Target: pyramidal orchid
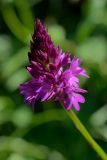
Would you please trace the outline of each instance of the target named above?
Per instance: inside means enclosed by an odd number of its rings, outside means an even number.
[[[74,57],[73,59],[70,58],[70,54],[68,52],[64,53],[62,51],[60,47],[59,46],[55,47],[47,31],[42,22],[38,19],[36,20],[34,32],[32,36],[32,39],[30,47],[30,51],[28,54],[29,59],[29,63],[26,67],[27,70],[31,76],[31,80],[20,85],[20,93],[24,95],[25,102],[30,105],[34,108],[35,104],[35,102],[39,100],[42,101],[51,100],[55,101],[57,100],[64,104],[65,107],[68,111],[73,105],[77,111],[81,108],[80,107],[79,103],[84,103],[85,101],[84,97],[80,94],[82,93],[86,93],[86,90],[81,89],[79,86],[79,80],[78,75],[89,77],[86,73],[85,69],[84,69],[80,67],[81,63],[80,59],[75,56]]]
[[[31,80],[22,84],[20,84],[20,93],[24,95],[25,102],[30,105],[31,105],[34,110],[35,104],[35,102],[39,100],[42,101],[50,100],[57,101],[55,100],[60,101],[62,105],[63,104],[68,115],[76,127],[92,147],[102,159],[102,160],[106,160],[107,159],[107,155],[106,154],[103,150],[95,141],[73,111],[71,110],[70,110],[73,105],[76,110],[80,110],[80,103],[84,103],[85,101],[84,97],[83,97],[82,93],[86,93],[86,90],[80,88],[79,85],[79,80],[78,76],[80,75],[83,76],[88,77],[85,70],[81,67],[81,63],[80,59],[75,56],[71,60],[69,52],[63,53],[60,47],[59,46],[55,47],[49,35],[48,34],[47,30],[44,26],[41,21],[37,19],[35,26],[34,32],[32,36],[32,39],[30,47],[30,51],[28,54],[29,59],[29,63],[26,67],[27,70],[31,76]]]

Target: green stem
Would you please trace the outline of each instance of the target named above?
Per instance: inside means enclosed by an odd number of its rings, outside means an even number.
[[[73,111],[71,110],[66,110],[66,111],[70,118],[73,122],[74,124],[80,132],[89,143],[97,153],[102,159],[103,160],[107,160],[107,155],[103,150],[95,141],[84,126]]]

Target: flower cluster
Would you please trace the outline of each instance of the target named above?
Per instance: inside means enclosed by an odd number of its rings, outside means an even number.
[[[69,110],[73,105],[77,111],[80,109],[79,103],[84,103],[85,101],[84,97],[80,94],[86,92],[86,90],[81,89],[79,86],[79,80],[78,75],[80,75],[88,77],[85,70],[84,69],[80,67],[81,62],[79,58],[75,56],[71,61],[70,55],[67,51],[67,53],[63,53],[59,46],[55,47],[49,35],[48,34],[46,29],[40,20],[37,20],[35,26],[34,32],[32,36],[31,46],[30,51],[28,54],[29,60],[29,65],[26,67],[31,76],[31,80],[27,82],[20,85],[20,93],[24,95],[25,102],[28,104],[32,105],[33,109],[36,101],[41,100],[39,101],[54,100],[58,100],[62,103],[63,103],[66,109]]]

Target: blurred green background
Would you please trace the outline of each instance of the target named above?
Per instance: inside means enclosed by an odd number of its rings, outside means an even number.
[[[88,74],[90,75],[90,79],[81,79],[80,86],[88,90],[88,94],[85,95],[86,99],[86,103],[81,106],[81,110],[76,113],[81,120],[104,150],[107,151],[107,0],[0,0],[0,160],[101,160],[95,152],[77,130],[59,104],[55,102],[47,102],[43,103],[37,102],[35,108],[35,112],[33,113],[30,107],[25,104],[24,105],[23,96],[19,94],[19,84],[26,81],[30,78],[25,69],[25,65],[28,63],[28,59],[27,55],[34,26],[34,22],[37,17],[43,20],[48,29],[49,32],[56,45],[60,45],[64,51],[69,51],[72,57],[75,54],[83,60],[83,65],[87,70]]]

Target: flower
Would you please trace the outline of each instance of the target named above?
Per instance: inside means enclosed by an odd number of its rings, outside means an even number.
[[[89,77],[86,73],[85,69],[84,69],[80,67],[81,63],[80,59],[75,56],[71,61],[70,55],[67,51],[67,53],[63,53],[59,46],[55,47],[46,29],[42,23],[38,18],[35,25],[35,27],[34,32],[32,38],[31,44],[30,51],[28,54],[29,59],[29,63],[26,67],[27,70],[31,76],[31,80],[25,83],[21,84],[20,85],[20,93],[24,95],[25,102],[28,104],[32,105],[32,107],[34,110],[35,102],[39,100],[41,101],[52,100],[56,101],[57,100],[64,104],[65,107],[68,111],[73,105],[77,111],[81,108],[80,107],[79,103],[84,103],[85,101],[84,97],[80,94],[82,93],[86,93],[86,90],[81,89],[79,86],[79,80],[78,75]]]

